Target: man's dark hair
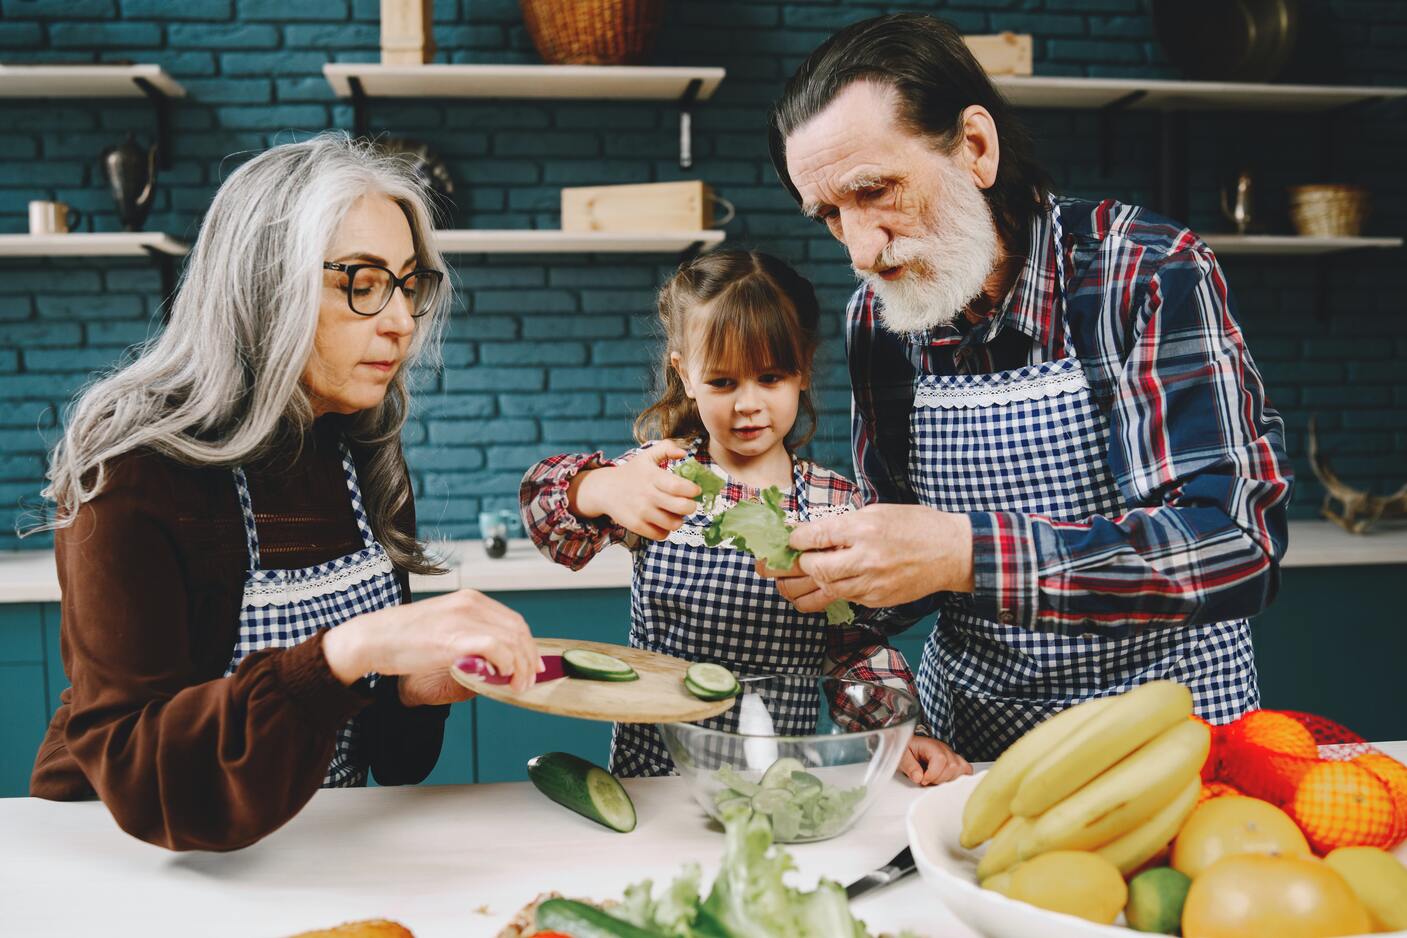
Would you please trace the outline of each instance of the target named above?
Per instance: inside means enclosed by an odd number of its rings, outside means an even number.
[[[908,131],[931,138],[944,153],[951,153],[962,140],[962,115],[967,106],[981,105],[993,116],[999,138],[999,166],[994,184],[984,191],[1001,235],[1022,249],[1032,219],[1042,210],[1049,188],[1049,177],[1035,161],[1031,139],[971,53],[957,28],[939,18],[917,13],[898,13],[864,20],[845,27],[815,49],[788,82],[770,115],[769,148],[775,171],[795,200],[802,200],[786,168],[786,138],[825,109],[839,93],[855,81],[870,80],[896,90],[900,118]]]

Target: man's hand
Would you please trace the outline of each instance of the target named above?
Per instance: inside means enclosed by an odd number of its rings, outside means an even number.
[[[797,567],[785,574],[757,565],[761,575],[778,579],[778,590],[802,612],[818,612],[837,598],[873,607],[895,606],[941,591],[971,592],[973,579],[971,525],[966,515],[943,512],[925,506],[876,504],[851,512],[801,524],[791,533],[790,546],[803,552]]]
[[[972,767],[966,760],[941,741],[928,737],[916,735],[912,737],[898,767],[898,772],[919,786],[930,786],[950,781],[960,776],[972,774]]]

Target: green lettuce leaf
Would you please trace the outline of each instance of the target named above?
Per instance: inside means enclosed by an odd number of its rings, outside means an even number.
[[[611,915],[669,938],[870,938],[863,924],[853,918],[843,889],[833,881],[822,879],[815,890],[806,893],[783,882],[786,873],[796,868],[789,854],[773,845],[772,827],[766,815],[744,810],[728,814],[725,823],[725,851],[721,866],[707,899],[699,900],[699,867],[690,864],[659,900],[652,897],[652,883],[648,880],[627,888],[623,902],[607,910]]]
[[[788,545],[791,530],[781,503],[782,496],[778,487],[772,486],[761,492],[761,501],[744,500],[714,519],[704,533],[706,546],[715,547],[730,540],[735,549],[746,551],[763,560],[770,569],[785,571],[792,570],[801,553]],[[849,625],[855,618],[852,606],[844,599],[831,602],[825,609],[828,625]]]
[[[716,498],[723,492],[724,480],[717,474],[691,456],[674,467],[672,471],[681,477],[698,485],[702,491],[696,498],[705,512],[712,511]]]
[[[705,543],[712,548],[730,540],[733,548],[751,553],[775,570],[790,571],[801,554],[788,545],[791,530],[786,521],[785,513],[781,506],[781,492],[775,485],[761,492],[762,501],[744,500],[714,519],[705,533]]]

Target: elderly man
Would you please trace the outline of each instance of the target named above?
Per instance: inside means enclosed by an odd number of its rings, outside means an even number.
[[[1249,622],[1276,593],[1292,481],[1283,446],[1283,422],[1270,406],[1237,321],[1223,272],[1209,247],[1187,228],[1134,206],[1051,197],[1026,136],[953,27],[926,15],[900,14],[854,23],[816,49],[789,82],[772,115],[771,153],[778,175],[804,211],[845,245],[861,284],[847,310],[847,351],[853,391],[853,456],[867,508],[798,527],[790,542],[804,552],[799,574],[778,580],[782,593],[802,610],[816,610],[838,597],[889,610],[892,632],[937,609],[939,616],[922,657],[918,683],[932,731],[967,759],[992,759],[1042,718],[1084,699],[1118,693],[1152,679],[1171,678],[1191,687],[1200,716],[1222,723],[1259,704]]]

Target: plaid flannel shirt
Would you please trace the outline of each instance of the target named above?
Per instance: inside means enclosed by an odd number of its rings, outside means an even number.
[[[571,513],[567,495],[571,481],[579,472],[617,464],[640,450],[634,449],[611,461],[600,452],[589,454],[562,454],[544,459],[528,470],[520,486],[521,514],[530,537],[541,552],[551,560],[577,571],[609,545],[620,544],[633,551],[647,547],[650,542],[607,518],[584,520]],[[846,627],[827,627],[826,673],[882,683],[916,693],[912,671],[902,653],[890,646],[886,637],[872,625],[875,612],[858,607],[856,622]],[[846,477],[806,460],[801,460],[801,473],[808,505],[818,514],[852,510],[863,505],[858,487]],[[742,498],[755,496],[755,491],[730,480],[721,495],[721,502],[732,505]],[[783,508],[794,518],[798,506],[795,492],[783,495]],[[711,464],[706,447],[699,446],[694,456],[700,463]]]
[[[1239,325],[1224,274],[1211,249],[1189,229],[1132,205],[1061,200],[1067,310],[1060,316],[1050,215],[1045,213],[1032,225],[1028,255],[1010,293],[988,319],[902,337],[883,329],[871,288],[858,289],[847,310],[847,351],[853,391],[852,441],[858,480],[865,502],[915,502],[907,480],[907,444],[914,374],[988,373],[1061,358],[1068,328],[1097,405],[1109,419],[1108,464],[1128,507],[1121,514],[1070,521],[996,510],[972,513],[975,612],[989,619],[1056,633],[1123,637],[1148,627],[1209,623],[1250,616],[1268,605],[1278,586],[1278,566],[1288,540],[1286,512],[1294,479],[1284,448],[1284,422],[1270,404]],[[886,627],[893,634],[940,606],[941,593],[889,612]]]

